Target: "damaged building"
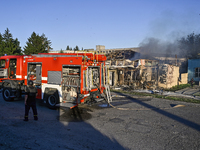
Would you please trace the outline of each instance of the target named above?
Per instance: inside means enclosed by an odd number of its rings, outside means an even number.
[[[137,52],[131,50],[128,50],[124,51],[118,51],[112,52],[107,55],[107,59],[106,63],[108,70],[108,74],[109,78],[108,79],[109,85],[113,87],[126,85],[131,86],[134,88],[146,88],[148,85],[150,89],[150,86],[155,88],[155,85],[157,85],[158,75],[158,62],[157,60],[153,60],[143,59],[131,60],[136,56],[134,55],[138,55]]]
[[[121,51],[115,51],[108,54],[107,53],[107,58],[106,65],[108,69],[108,73],[109,79],[108,77],[108,82],[110,86],[114,86],[127,85],[127,77],[131,82],[132,78],[132,74],[134,70],[134,62],[130,60],[135,54],[137,52],[130,50],[123,51],[123,50]]]
[[[164,65],[159,65],[158,70],[158,77],[159,75],[158,82],[158,87],[162,88],[167,89],[179,84],[179,67],[177,66],[172,65],[168,64],[162,64]]]
[[[134,59],[137,54],[137,58],[139,53],[131,50],[127,50],[123,51],[117,51],[111,52],[107,55],[107,59],[106,63],[108,70],[108,82],[111,87],[123,86],[126,85],[130,86],[135,89],[153,89],[162,88],[167,89],[179,84],[185,84],[188,82],[187,79],[187,73],[180,72],[180,68],[182,64],[182,63],[186,61],[181,59],[175,58],[166,58],[163,60],[162,56],[160,59],[156,58],[147,59],[147,57],[143,59]],[[166,59],[167,61],[170,64],[166,64]],[[184,70],[185,68],[181,69]]]

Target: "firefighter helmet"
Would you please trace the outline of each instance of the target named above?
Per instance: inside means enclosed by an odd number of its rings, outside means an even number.
[[[28,83],[28,85],[33,85],[33,81],[31,80],[29,80]]]

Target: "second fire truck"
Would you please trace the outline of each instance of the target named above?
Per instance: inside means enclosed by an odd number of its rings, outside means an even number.
[[[101,54],[85,53],[40,53],[42,54],[24,55],[2,56],[0,58],[0,82],[2,89],[2,95],[5,101],[9,101],[14,99],[19,99],[22,95],[27,84],[29,80],[32,80],[37,88],[38,92],[37,98],[42,100],[46,103],[49,108],[54,108],[58,105],[65,106],[71,108],[76,107],[79,103],[83,103],[87,101],[93,101],[98,98],[100,98],[102,93],[105,88],[105,66],[106,56]]]

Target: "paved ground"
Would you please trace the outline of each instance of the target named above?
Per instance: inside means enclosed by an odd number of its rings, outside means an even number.
[[[190,87],[176,91],[176,93],[184,94],[187,95],[191,95],[195,96],[196,95],[200,95],[200,86],[195,85],[195,86],[191,88],[192,87]]]
[[[51,110],[45,107],[42,103],[38,102],[39,121],[34,121],[32,115],[32,110],[29,115],[29,122],[23,122],[24,106],[23,101],[6,102],[0,97],[0,150],[24,150],[29,149],[34,150],[38,149],[49,150],[85,150],[89,149],[98,150],[122,150],[126,149],[137,150],[189,150],[200,150],[200,105],[154,98],[148,97],[140,97],[136,96],[130,97],[122,94],[116,96],[113,100],[112,104],[118,108],[107,107],[106,103],[101,103],[90,106],[82,106],[77,109],[71,110],[64,108],[59,108],[55,110]]]

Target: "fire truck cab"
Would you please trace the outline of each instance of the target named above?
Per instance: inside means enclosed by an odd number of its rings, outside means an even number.
[[[2,89],[2,95],[4,100],[9,101],[14,99],[19,99],[23,94],[29,80],[32,80],[37,88],[38,92],[37,99],[41,99],[46,103],[49,108],[54,108],[57,106],[62,106],[72,108],[76,106],[80,103],[83,103],[87,101],[93,101],[97,98],[100,98],[102,93],[105,88],[105,64],[106,56],[97,54],[89,53],[43,53],[39,54],[25,55],[15,56],[17,55],[9,56],[0,56],[0,82]]]

